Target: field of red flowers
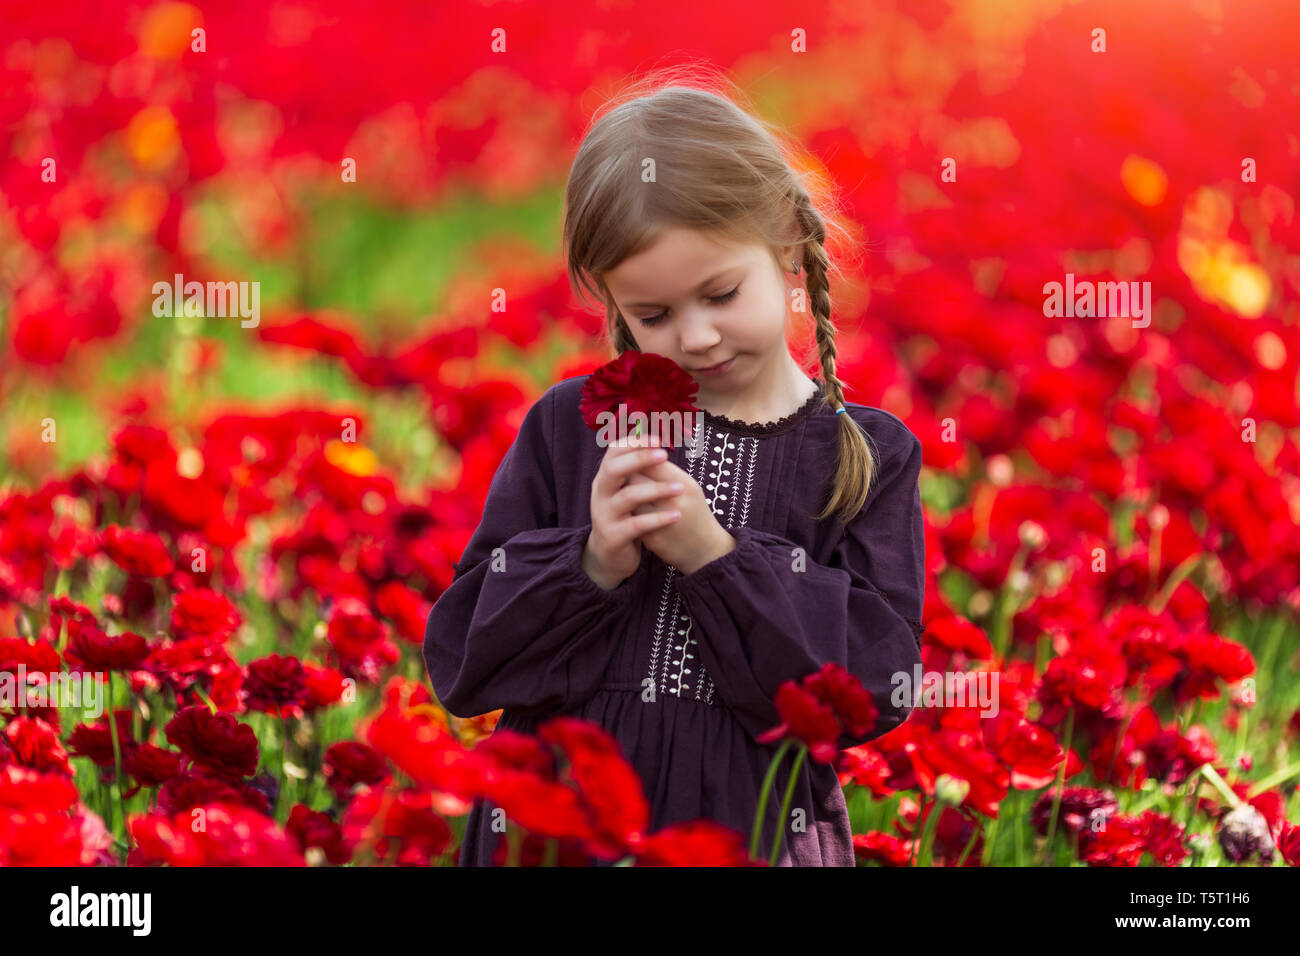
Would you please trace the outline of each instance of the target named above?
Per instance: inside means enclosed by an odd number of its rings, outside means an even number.
[[[497,715],[451,718],[432,695],[419,651],[427,617],[478,521],[489,482],[529,406],[547,385],[604,363],[599,319],[576,308],[558,254],[561,185],[590,113],[626,76],[685,54],[727,71],[835,183],[853,247],[832,249],[851,281],[832,290],[848,399],[892,410],[923,440],[928,570],[924,670],[997,679],[999,712],[927,704],[896,730],[833,757],[849,804],[860,865],[1300,866],[1300,137],[1300,17],[1282,0],[1238,14],[1230,3],[872,2],[805,8],[759,1],[739,21],[719,4],[680,10],[574,2],[560,18],[545,4],[121,3],[110,22],[99,5],[62,0],[8,9],[0,42],[0,865],[453,865],[472,801],[488,797],[510,820],[499,863],[552,866],[594,855],[631,865],[753,864],[748,837],[700,820],[651,833],[641,782],[600,728],[562,717],[533,737],[491,733]],[[826,673],[780,691],[782,751],[819,753],[854,691]],[[1150,282],[1145,319],[1045,307],[1049,282]],[[156,283],[256,283],[258,309],[221,316],[158,308]]]

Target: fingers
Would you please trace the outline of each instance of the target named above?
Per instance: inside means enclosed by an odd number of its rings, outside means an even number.
[[[606,545],[612,552],[634,542],[643,535],[680,520],[681,512],[674,509],[650,512],[640,515],[630,515],[607,526]]]
[[[626,486],[611,498],[611,503],[617,515],[623,515],[642,504],[677,495],[683,491],[685,487],[680,481],[647,481]]]
[[[632,515],[617,524],[619,528],[619,535],[623,534],[623,527],[627,526],[628,540],[673,523],[680,518],[680,510],[666,510],[650,512],[640,515]]]
[[[667,458],[667,450],[655,448],[620,448],[611,444],[595,480],[600,481],[606,494],[611,494],[623,485],[625,479],[637,471],[665,462]]]

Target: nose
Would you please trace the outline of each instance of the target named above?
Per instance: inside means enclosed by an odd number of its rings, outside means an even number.
[[[721,338],[707,312],[695,310],[688,313],[680,324],[680,346],[683,353],[690,354],[705,355],[720,342]]]

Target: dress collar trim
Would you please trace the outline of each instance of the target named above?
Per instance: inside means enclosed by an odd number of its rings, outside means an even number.
[[[793,429],[815,411],[827,404],[824,389],[824,382],[816,377],[811,379],[817,386],[817,390],[795,411],[774,421],[757,423],[734,419],[704,411],[704,420],[715,427],[733,434],[751,437],[767,437],[785,433]]]

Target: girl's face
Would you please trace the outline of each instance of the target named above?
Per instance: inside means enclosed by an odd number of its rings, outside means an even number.
[[[785,343],[789,301],[786,276],[792,276],[777,266],[767,248],[759,244],[737,245],[696,229],[671,227],[648,249],[628,258],[602,276],[640,351],[660,354],[675,361],[699,383],[699,404],[742,405],[755,404],[764,383],[789,380],[787,366],[796,367]],[[704,370],[721,364],[725,367],[711,373]],[[790,249],[784,258],[788,263],[795,253]]]

